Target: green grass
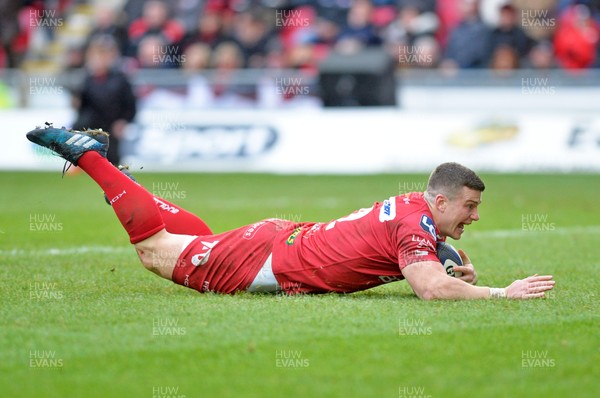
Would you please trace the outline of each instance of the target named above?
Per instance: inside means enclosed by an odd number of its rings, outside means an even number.
[[[421,302],[403,281],[356,294],[295,297],[242,294],[234,296],[202,295],[160,279],[142,268],[112,210],[103,203],[101,191],[84,175],[70,175],[61,180],[59,173],[0,173],[0,289],[0,396],[5,397],[268,397],[455,397],[600,397],[600,370],[598,281],[600,229],[598,210],[600,175],[487,175],[480,222],[469,227],[462,240],[453,244],[467,250],[479,272],[480,285],[505,286],[515,279],[537,272],[554,274],[558,286],[548,299],[531,301]],[[168,184],[173,201],[200,215],[218,232],[269,217],[328,221],[398,193],[399,187],[418,186],[426,180],[426,175],[326,176],[139,174],[139,180],[150,189],[164,190]],[[31,367],[31,352],[55,356],[54,366]],[[547,355],[536,367],[523,367],[523,356]],[[281,367],[277,355],[298,357],[298,367]],[[53,220],[44,224],[55,231],[34,231],[36,216]],[[156,323],[179,335],[154,335]],[[534,231],[523,227],[523,217],[543,218],[532,224]]]

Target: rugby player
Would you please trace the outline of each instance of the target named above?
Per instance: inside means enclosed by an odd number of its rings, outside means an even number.
[[[418,297],[427,300],[436,299],[539,298],[554,287],[555,282],[551,275],[540,276],[536,274],[515,282],[504,288],[476,287],[477,274],[467,255],[460,250],[464,265],[455,267],[455,271],[463,274],[459,277],[448,276],[436,255],[436,242],[447,238],[460,239],[466,226],[479,219],[478,208],[485,185],[473,171],[457,163],[442,163],[431,173],[425,193],[417,192],[395,196],[341,218],[325,223],[297,223],[280,219],[269,219],[215,235],[201,219],[175,205],[154,196],[107,161],[108,135],[100,130],[74,131],[48,125],[44,128],[37,128],[27,133],[28,140],[52,150],[69,162],[80,167],[101,187],[134,246],[144,267],[162,277],[198,291],[231,294],[239,291],[262,292],[282,292],[287,294],[316,293],[350,293],[405,279]]]

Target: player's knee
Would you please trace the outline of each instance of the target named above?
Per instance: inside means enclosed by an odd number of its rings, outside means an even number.
[[[150,253],[150,251],[141,249],[136,247],[136,251],[141,262],[144,267],[149,270],[153,270],[154,268],[153,256]]]
[[[171,275],[180,255],[187,238],[187,236],[170,234],[165,232],[157,234],[141,242],[135,244],[135,248],[142,263],[145,268],[162,276],[168,279]]]

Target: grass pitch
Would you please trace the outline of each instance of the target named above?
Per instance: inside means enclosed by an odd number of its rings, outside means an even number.
[[[0,173],[0,260],[0,395],[4,397],[379,397],[600,397],[600,374],[598,285],[600,222],[598,213],[599,175],[483,175],[487,185],[480,211],[481,221],[468,227],[461,241],[451,243],[467,251],[479,272],[480,285],[503,286],[535,272],[554,275],[558,285],[545,301],[455,301],[423,302],[416,298],[405,281],[354,294],[293,297],[244,294],[233,296],[203,295],[160,279],[143,269],[110,207],[104,203],[101,192],[86,175],[69,175],[62,180],[58,173]],[[139,181],[147,188],[200,215],[217,232],[271,217],[325,222],[403,191],[424,189],[425,175],[317,176],[154,174],[138,174]]]

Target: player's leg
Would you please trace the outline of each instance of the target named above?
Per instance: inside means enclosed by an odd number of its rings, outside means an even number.
[[[183,245],[191,240],[192,236],[171,234],[166,231],[164,221],[152,195],[141,186],[124,175],[105,158],[108,145],[108,139],[105,133],[95,131],[91,132],[74,132],[50,127],[43,129],[38,129],[28,132],[27,137],[30,141],[53,150],[68,161],[78,166],[88,174],[100,187],[107,195],[117,217],[130,237],[130,242],[135,245],[144,266],[148,269],[167,279],[171,279],[174,268]]]
[[[181,252],[183,243],[190,240],[188,235],[180,235],[166,232],[164,220],[152,194],[140,185],[124,175],[107,160],[95,152],[87,152],[78,160],[78,166],[88,174],[102,189],[107,195],[114,211],[130,238],[130,242],[134,245],[142,263],[146,268],[167,279],[171,279],[173,269]]]
[[[196,215],[160,197],[153,195],[155,201],[161,213],[167,231],[173,234],[202,235],[211,235],[212,231],[204,221]],[[136,183],[137,181],[125,166],[119,166],[120,171]],[[110,205],[110,202],[105,193],[106,202]]]

